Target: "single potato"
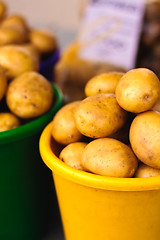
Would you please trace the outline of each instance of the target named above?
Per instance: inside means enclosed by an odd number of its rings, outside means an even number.
[[[39,67],[37,63],[28,50],[20,46],[16,45],[8,45],[0,48],[0,64],[6,71],[7,77],[11,79],[12,79],[22,74],[23,73],[30,71],[38,71]]]
[[[83,152],[82,157],[81,163],[84,168],[85,169],[93,173],[109,177],[125,177],[123,178],[131,177],[133,176],[138,165],[136,157],[132,151],[131,148],[119,141],[114,139],[108,138],[100,138],[102,139],[97,139],[89,143],[85,148]]]
[[[6,92],[7,88],[7,78],[5,72],[5,71],[0,65],[0,100],[3,98]]]
[[[54,51],[57,47],[57,42],[56,38],[52,32],[45,30],[35,30],[37,29],[30,31],[30,42],[37,48],[39,52],[43,54],[44,53],[48,53]]]
[[[11,113],[0,113],[0,132],[6,131],[12,129],[16,128],[20,126],[20,122],[18,118]]]
[[[87,143],[81,142],[74,142],[76,143],[72,143],[66,146],[61,152],[59,158],[63,161],[68,165],[79,170],[85,171],[86,170],[82,167],[81,162],[82,154],[84,150],[87,145]]]
[[[155,169],[144,164],[141,164],[137,169],[134,176],[137,178],[150,177],[159,176],[160,174],[160,169]]]
[[[29,30],[28,24],[27,23],[25,19],[22,15],[18,14],[13,14],[9,16],[8,16],[2,20],[1,25],[0,23],[1,27],[15,27],[22,30],[24,32],[28,32]]]
[[[104,73],[96,76],[90,79],[87,83],[85,87],[85,94],[87,97],[90,96],[101,93],[115,93],[115,90],[118,83],[121,78],[124,74],[125,73],[119,72],[110,72],[108,73]]]
[[[21,118],[31,118],[39,116],[43,114],[49,110],[52,104],[53,100],[53,90],[51,85],[43,76],[38,73],[34,72],[27,72],[14,79],[9,85],[8,88],[6,95],[6,101],[9,108],[15,115]]]
[[[126,121],[127,115],[126,111],[124,110],[119,106],[117,102],[114,94],[102,93],[100,94],[99,94],[88,97],[82,101],[81,102],[77,108],[75,112],[75,117],[76,125],[79,131],[84,135],[88,137],[95,138],[100,138],[109,136],[114,133],[118,130],[124,125]]]
[[[74,117],[75,109],[79,106],[80,102],[81,101],[75,101],[64,106],[59,110],[53,119],[52,131],[51,133],[53,138],[59,143],[65,145],[75,142],[79,141],[82,139],[82,135],[78,130],[76,126]]]
[[[151,111],[147,111],[136,116],[133,121],[131,125],[129,135],[131,146],[138,159],[150,167],[160,169],[160,113],[158,112]]]
[[[158,99],[160,93],[159,90],[159,80],[157,76],[150,70],[145,68],[137,68],[139,69],[134,69],[129,71],[122,77],[117,85],[116,90],[116,98],[120,106],[126,110],[130,112],[137,113],[143,112],[151,109],[156,103]]]
[[[26,34],[24,34],[24,32],[15,27],[0,27],[0,46],[2,46],[10,44],[20,44],[26,42],[28,38]]]

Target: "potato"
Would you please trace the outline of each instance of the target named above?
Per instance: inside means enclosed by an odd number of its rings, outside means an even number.
[[[41,64],[40,63],[40,55],[36,48],[35,48],[33,44],[29,43],[26,43],[19,45],[24,48],[28,51],[29,51],[31,56],[34,60],[36,63],[37,61],[37,65]]]
[[[36,58],[40,59],[40,54],[33,44],[31,43],[23,43],[25,44],[21,44],[21,48],[22,47],[26,49],[31,53],[32,57],[36,57]]]
[[[22,15],[18,14],[13,14],[9,16],[8,16],[4,19],[3,20],[1,23],[1,27],[15,27],[19,29],[23,30],[23,32],[28,32],[29,30],[28,24],[27,23],[25,19]]]
[[[63,161],[68,165],[79,170],[84,170],[82,171],[86,170],[81,166],[81,160],[82,154],[84,150],[87,145],[87,143],[79,142],[74,142],[76,143],[72,143],[65,147],[61,152],[59,158]]]
[[[35,29],[30,32],[30,42],[37,48],[39,52],[43,54],[44,53],[46,53],[54,51],[57,47],[57,42],[56,38],[52,32],[45,30],[39,30]]]
[[[8,16],[4,19],[3,20],[0,25],[0,28],[2,32],[0,36],[1,36],[1,45],[4,42],[3,46],[5,44],[13,43],[11,44],[18,44],[23,43],[29,40],[29,28],[27,23],[23,16],[19,15],[11,15],[9,16]]]
[[[6,131],[17,127],[20,126],[20,122],[18,118],[11,113],[0,113],[0,132]]]
[[[7,88],[7,78],[4,70],[0,65],[0,100],[3,98],[6,92]]]
[[[141,161],[145,164],[153,168],[155,168],[160,169],[160,113],[158,112],[151,111],[147,111],[136,116],[133,121],[131,125],[129,135],[131,146],[134,152],[140,161]]]
[[[41,75],[39,73],[33,72],[27,72],[14,79],[9,85],[8,88],[6,95],[6,101],[9,108],[13,113],[21,118],[31,118],[39,116],[43,114],[49,110],[52,104],[53,100],[53,92],[51,84]]]
[[[101,139],[97,139],[89,143],[85,148],[83,152],[82,157],[81,163],[84,168],[89,171],[93,173],[105,176],[112,177],[131,177],[133,176],[138,165],[137,160],[134,154],[130,148],[126,145],[117,140],[109,138],[103,138]]]
[[[114,94],[102,93],[100,94],[99,94],[88,97],[82,101],[81,102],[77,108],[75,112],[75,117],[76,125],[79,131],[84,135],[88,137],[95,138],[99,138],[106,137],[114,133],[124,125],[126,120],[127,114],[118,104],[117,102]]]
[[[1,19],[5,16],[7,9],[7,5],[2,1],[0,1],[0,19]]]
[[[0,27],[0,46],[2,46],[10,44],[20,44],[25,42],[26,40],[27,42],[27,36],[24,32],[20,30],[15,27]]]
[[[144,164],[141,164],[137,169],[134,176],[137,178],[150,177],[159,176],[160,174],[160,169],[155,169]]]
[[[116,88],[116,98],[120,106],[126,110],[130,112],[137,113],[143,112],[151,109],[156,103],[158,99],[160,93],[159,90],[159,80],[158,78],[151,70],[143,68],[138,68],[140,69],[134,69],[127,72],[120,80]]]
[[[107,72],[109,73],[104,73],[96,76],[90,79],[87,83],[85,87],[85,94],[86,96],[90,96],[101,93],[115,93],[115,90],[118,83],[121,78],[124,74],[125,73],[117,72]]]
[[[82,139],[82,135],[78,130],[75,123],[74,114],[75,110],[78,106],[80,103],[80,101],[75,101],[64,106],[59,110],[53,119],[52,131],[51,132],[53,138],[59,143],[65,145],[75,142],[79,141]]]
[[[39,67],[37,64],[37,63],[30,53],[29,51],[28,51],[24,48],[20,46],[14,45],[8,45],[0,48],[0,64],[6,71],[7,77],[11,79],[20,75],[23,73],[30,71],[38,71]]]

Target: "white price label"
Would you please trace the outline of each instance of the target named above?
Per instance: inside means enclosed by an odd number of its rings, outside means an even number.
[[[82,58],[92,61],[104,62],[125,68],[127,70],[134,68],[136,60],[139,41],[140,36],[141,32],[144,13],[145,8],[145,4],[144,0],[133,0],[135,1],[127,0],[92,0],[88,5],[83,19],[81,29],[80,28],[79,40],[82,46],[82,47],[78,55]]]

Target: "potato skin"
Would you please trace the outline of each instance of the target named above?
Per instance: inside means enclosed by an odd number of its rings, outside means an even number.
[[[20,122],[18,118],[11,113],[0,113],[0,132],[6,131],[17,127],[20,126]]]
[[[48,53],[54,51],[57,47],[57,42],[56,38],[52,32],[45,30],[41,30],[35,29],[30,32],[30,40],[32,44],[36,47],[39,52],[43,54],[44,53]]]
[[[4,70],[0,65],[0,101],[4,96],[5,95],[7,88],[7,84],[8,86],[7,82],[7,78]]]
[[[35,48],[33,44],[29,43],[23,43],[25,44],[21,44],[21,47],[25,48],[28,52],[29,51],[33,59],[35,59],[35,63],[36,61],[38,66],[40,63],[40,54],[36,48]]]
[[[66,146],[61,152],[59,158],[63,161],[68,165],[79,170],[85,171],[86,170],[82,167],[81,162],[82,154],[84,150],[87,145],[87,143],[81,142],[74,142],[76,143],[72,143]]]
[[[137,68],[139,69],[134,69],[129,71],[122,77],[117,85],[116,90],[116,98],[120,106],[125,109],[125,110],[130,112],[137,113],[143,112],[149,110],[154,106],[158,99],[160,93],[159,90],[159,80],[157,76],[150,70],[145,68]]]
[[[82,157],[82,166],[87,170],[93,173],[105,176],[112,177],[125,177],[123,178],[131,177],[133,176],[137,167],[138,166],[136,157],[130,148],[126,145],[117,140],[109,138],[100,138],[102,139],[97,139],[89,143],[84,150]]]
[[[16,77],[22,74],[23,73],[30,71],[38,71],[39,67],[37,64],[37,62],[32,56],[29,51],[28,51],[24,48],[20,46],[14,45],[8,45],[0,48],[0,64],[6,71],[7,77],[11,79]]]
[[[12,44],[20,44],[26,42],[28,38],[27,39],[27,34],[26,34],[21,30],[16,27],[0,27],[0,46],[2,46]]]
[[[125,73],[119,72],[110,72],[106,73],[100,74],[90,79],[85,86],[85,94],[87,97],[90,96],[101,93],[115,93],[115,90],[118,83],[121,78],[124,74]]]
[[[80,101],[75,101],[64,106],[57,112],[53,119],[52,131],[51,133],[53,138],[59,143],[65,145],[75,142],[79,141],[82,139],[82,135],[78,130],[75,123],[74,114],[75,110],[78,106],[80,103]]]
[[[160,113],[152,111],[147,111],[136,116],[132,122],[130,129],[129,135],[131,146],[134,152],[140,161],[149,166],[155,168],[160,169]]]
[[[29,31],[29,28],[27,23],[25,19],[22,15],[18,14],[13,14],[11,15],[10,15],[3,19],[0,25],[2,27],[17,27],[15,28],[20,29],[25,33]]]
[[[121,108],[118,104],[116,100],[115,95],[113,94],[101,93],[103,94],[99,94],[88,97],[82,101],[75,111],[75,117],[76,125],[79,131],[84,135],[88,137],[95,138],[107,137],[108,136],[114,133],[123,126],[126,120],[127,115],[126,111]]]
[[[148,166],[144,164],[141,164],[137,169],[134,176],[137,178],[150,177],[159,176],[160,174],[160,169],[156,169]]]
[[[49,110],[52,104],[53,100],[53,91],[51,85],[43,76],[38,73],[34,72],[27,72],[14,79],[9,85],[8,88],[6,95],[6,101],[8,106],[13,113],[21,118],[31,118],[39,116],[43,114]]]

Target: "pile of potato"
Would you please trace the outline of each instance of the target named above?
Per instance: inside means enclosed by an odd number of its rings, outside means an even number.
[[[7,14],[7,5],[2,1],[0,1],[0,47],[3,46],[11,44],[15,44],[25,48],[26,49],[33,55],[38,62],[47,57],[54,52],[57,48],[57,40],[55,35],[51,32],[45,29],[36,29],[29,26],[26,20],[22,15],[18,14]]]
[[[49,110],[53,102],[53,90],[51,84],[43,76],[38,73],[41,62],[52,55],[57,48],[57,40],[53,33],[46,30],[34,29],[28,26],[26,19],[22,16],[17,14],[15,15],[11,15],[7,14],[7,5],[2,1],[0,1],[0,132],[12,129],[43,114]]]
[[[77,169],[100,175],[111,177],[121,177],[125,178],[136,177],[148,177],[160,175],[160,87],[159,79],[151,70],[144,68],[136,68],[125,73],[117,72],[111,72],[98,75],[89,80],[85,87],[85,92],[86,98],[80,101],[76,101],[68,104],[59,110],[53,119],[51,135],[55,141],[62,145],[62,149],[59,158],[67,164]]]

